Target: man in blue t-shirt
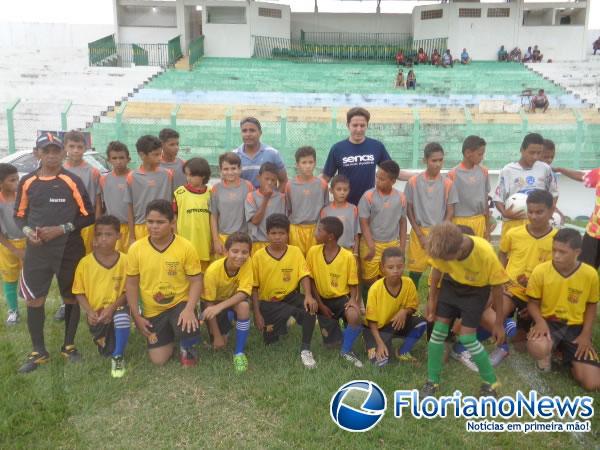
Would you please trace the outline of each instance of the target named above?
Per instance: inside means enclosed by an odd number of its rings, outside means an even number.
[[[350,193],[348,198],[349,202],[357,205],[363,193],[375,186],[375,177],[376,167],[382,162],[391,159],[383,143],[365,136],[371,114],[364,108],[356,107],[347,111],[347,124],[350,134],[349,138],[334,144],[331,148],[324,167],[322,177],[327,181],[337,173],[345,175],[350,181]]]

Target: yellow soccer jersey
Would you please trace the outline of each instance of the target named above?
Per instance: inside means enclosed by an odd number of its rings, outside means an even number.
[[[508,276],[504,268],[501,264],[491,244],[482,238],[471,236],[466,236],[474,241],[474,246],[470,253],[464,260],[458,261],[459,260],[446,261],[439,259],[429,258],[429,264],[440,271],[448,275],[456,282],[465,285],[476,287],[493,286],[503,284],[509,281]]]
[[[532,299],[540,300],[541,315],[545,318],[556,318],[560,320],[566,320],[568,325],[579,325],[583,323],[585,309],[587,303],[597,303],[600,296],[598,274],[594,268],[584,263],[580,263],[579,267],[571,274],[565,278],[554,267],[552,261],[547,261],[536,267],[530,277],[527,289],[527,295]]]
[[[393,296],[389,291],[385,283],[385,278],[377,280],[369,289],[368,294],[365,323],[372,321],[377,323],[377,327],[381,328],[390,323],[395,315],[399,310],[408,308],[417,309],[419,302],[416,288],[413,281],[408,277],[403,276],[401,289],[397,296]]]
[[[258,291],[259,299],[263,301],[280,301],[297,288],[300,281],[304,278],[310,275],[305,259],[300,249],[292,245],[288,245],[286,251],[283,256],[279,259],[274,258],[269,252],[269,247],[260,249],[252,256],[254,273],[254,287],[258,287]]]
[[[118,299],[125,291],[125,285],[127,266],[127,255],[119,252],[119,257],[112,267],[106,267],[100,263],[92,252],[81,259],[76,269],[72,289],[73,294],[80,295],[85,295],[89,303],[93,310],[97,311],[115,303]]]
[[[552,247],[553,239],[558,230],[553,229],[543,236],[537,238],[530,234],[526,224],[508,231],[501,239],[499,249],[504,253],[508,255],[508,261],[506,270],[510,279],[510,283],[508,287],[509,292],[520,299],[525,301],[527,300],[526,291],[528,280],[534,268],[541,263],[552,259]]]
[[[324,249],[324,245],[322,244],[310,248],[307,255],[307,263],[318,292],[323,299],[329,299],[349,294],[350,290],[350,286],[358,285],[358,280],[356,259],[349,250],[339,247],[339,251],[335,258],[329,263],[325,261]]]
[[[127,258],[127,276],[139,276],[142,309],[144,317],[154,317],[188,299],[189,287],[188,277],[201,274],[200,260],[197,253],[192,244],[183,237],[175,235],[172,242],[166,249],[159,251],[153,246],[149,237],[138,240],[130,247]]]
[[[189,189],[185,186],[181,186],[174,191],[174,196],[177,212],[177,233],[192,243],[202,261],[209,261],[211,248],[210,211],[210,190],[208,189],[202,193]]]
[[[223,301],[228,299],[238,292],[242,292],[250,296],[252,292],[253,284],[253,276],[252,259],[250,258],[233,274],[228,274],[225,266],[226,258],[222,258],[210,264],[204,275],[204,292],[202,298],[206,301]]]

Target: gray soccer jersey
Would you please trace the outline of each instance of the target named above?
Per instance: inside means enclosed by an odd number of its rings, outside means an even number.
[[[358,212],[358,208],[354,205],[350,203],[345,203],[344,207],[337,207],[332,203],[323,208],[320,213],[320,219],[330,216],[336,217],[340,219],[344,226],[343,234],[338,240],[338,244],[343,247],[350,249],[354,247],[356,234],[357,235],[360,231]]]
[[[315,224],[319,218],[319,214],[323,206],[327,205],[329,199],[327,183],[323,179],[315,177],[309,181],[302,181],[298,176],[289,181],[286,187],[286,197],[289,214],[290,224]]]
[[[186,162],[179,158],[177,158],[172,162],[166,162],[161,160],[160,167],[171,170],[173,175],[173,191],[179,187],[187,183],[187,179],[185,174],[183,171],[183,165]]]
[[[75,174],[82,180],[92,204],[95,205],[97,195],[100,191],[99,185],[100,173],[97,169],[89,165],[87,162],[83,161],[79,166],[72,166],[69,162],[65,162],[64,167],[69,171]]]
[[[263,219],[259,225],[255,225],[250,222],[250,220],[256,213],[264,200],[264,196],[257,190],[248,193],[245,202],[245,215],[248,226],[248,232],[253,242],[267,242],[266,221],[269,216],[276,213],[285,214],[286,212],[285,194],[278,192],[274,192],[268,201],[268,202]]]
[[[486,214],[488,195],[491,189],[489,180],[489,176],[487,168],[477,165],[470,169],[467,168],[461,163],[448,173],[448,177],[453,181],[458,197],[458,203],[455,204],[454,216],[459,217],[467,217]]]
[[[125,199],[128,187],[127,182],[127,175],[117,176],[114,171],[102,176],[100,180],[100,189],[102,197],[106,210],[106,214],[115,216],[122,223],[127,223],[128,219],[128,204]]]
[[[4,234],[7,239],[12,240],[21,239],[25,237],[21,230],[17,225],[14,220],[14,207],[15,201],[6,201],[4,197],[0,193],[0,231]]]
[[[212,187],[210,209],[212,214],[218,217],[218,232],[222,234],[231,234],[238,231],[247,232],[247,224],[244,209],[245,200],[249,192],[253,191],[253,186],[248,180],[240,179],[239,184],[231,186],[228,186],[221,182]]]
[[[384,242],[390,242],[399,238],[400,228],[399,222],[401,218],[406,216],[405,201],[404,194],[395,189],[388,195],[381,194],[375,187],[365,192],[359,201],[358,210],[360,219],[369,219],[370,230],[374,240]]]
[[[146,207],[152,200],[161,199],[172,201],[173,193],[172,182],[173,178],[170,170],[159,167],[154,172],[147,172],[141,167],[128,173],[127,180],[127,189],[125,192],[125,202],[133,204],[135,224],[141,224],[145,223],[145,219]]]
[[[517,162],[507,164],[500,172],[497,186],[492,200],[504,203],[510,196],[516,193],[528,193],[535,189],[548,190],[554,197],[558,197],[558,188],[556,183],[556,179],[553,175],[550,166],[540,161],[536,161],[531,168],[524,168]]]
[[[458,197],[456,189],[452,181],[447,177],[440,175],[433,179],[428,178],[424,172],[410,178],[405,187],[405,193],[407,202],[413,205],[414,214],[418,225],[422,227],[431,227],[443,222],[446,212],[447,206],[458,203]]]

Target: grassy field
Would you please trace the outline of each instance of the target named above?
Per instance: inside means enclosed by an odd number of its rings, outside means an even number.
[[[16,369],[30,348],[25,319],[15,328],[0,327],[0,448],[128,448],[311,448],[322,447],[351,449],[378,448],[412,449],[499,448],[597,448],[600,444],[600,421],[597,415],[592,421],[592,433],[571,434],[567,433],[466,433],[464,419],[394,419],[391,405],[392,393],[395,389],[420,388],[426,377],[426,344],[420,341],[413,354],[423,362],[418,366],[394,364],[383,370],[367,367],[361,370],[348,367],[337,356],[336,352],[324,349],[316,332],[312,342],[318,368],[308,372],[302,367],[298,353],[300,330],[297,326],[277,345],[266,349],[253,329],[248,346],[249,370],[243,377],[233,374],[231,351],[215,354],[202,343],[200,366],[184,370],[175,359],[163,368],[152,367],[146,358],[145,345],[138,332],[132,334],[127,352],[128,373],[118,381],[109,376],[109,361],[98,356],[83,318],[76,341],[85,359],[78,365],[65,365],[59,355],[64,325],[54,322],[51,317],[58,305],[57,294],[54,288],[52,298],[47,304],[46,340],[52,361],[28,376],[17,375]],[[369,379],[379,384],[388,395],[388,411],[382,421],[368,433],[351,434],[338,429],[329,417],[329,403],[332,395],[344,383],[354,379]],[[497,371],[504,395],[534,389],[552,395],[583,395],[564,370],[548,374],[538,373],[525,355],[513,352]],[[449,396],[458,388],[465,394],[477,394],[480,383],[478,376],[451,360],[444,368],[441,393]],[[597,325],[594,340],[596,347],[600,347],[600,333]],[[0,315],[4,321],[5,309],[3,300]],[[364,358],[362,346],[357,344],[358,353]],[[600,400],[600,395],[595,393],[595,406]]]

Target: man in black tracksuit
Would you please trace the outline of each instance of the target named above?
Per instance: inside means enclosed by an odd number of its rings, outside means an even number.
[[[43,133],[37,140],[40,156],[40,167],[22,178],[19,183],[15,205],[15,221],[27,238],[27,244],[19,286],[21,294],[26,300],[28,329],[32,340],[33,350],[19,370],[20,374],[30,372],[50,359],[44,343],[44,323],[45,319],[44,304],[54,275],[56,275],[60,292],[65,304],[65,335],[61,353],[67,360],[74,362],[81,360],[81,356],[73,344],[80,316],[80,309],[71,290],[75,270],[79,261],[86,253],[79,230],[94,223],[94,212],[90,199],[80,178],[63,168],[62,164],[65,154],[62,140],[50,133]]]

